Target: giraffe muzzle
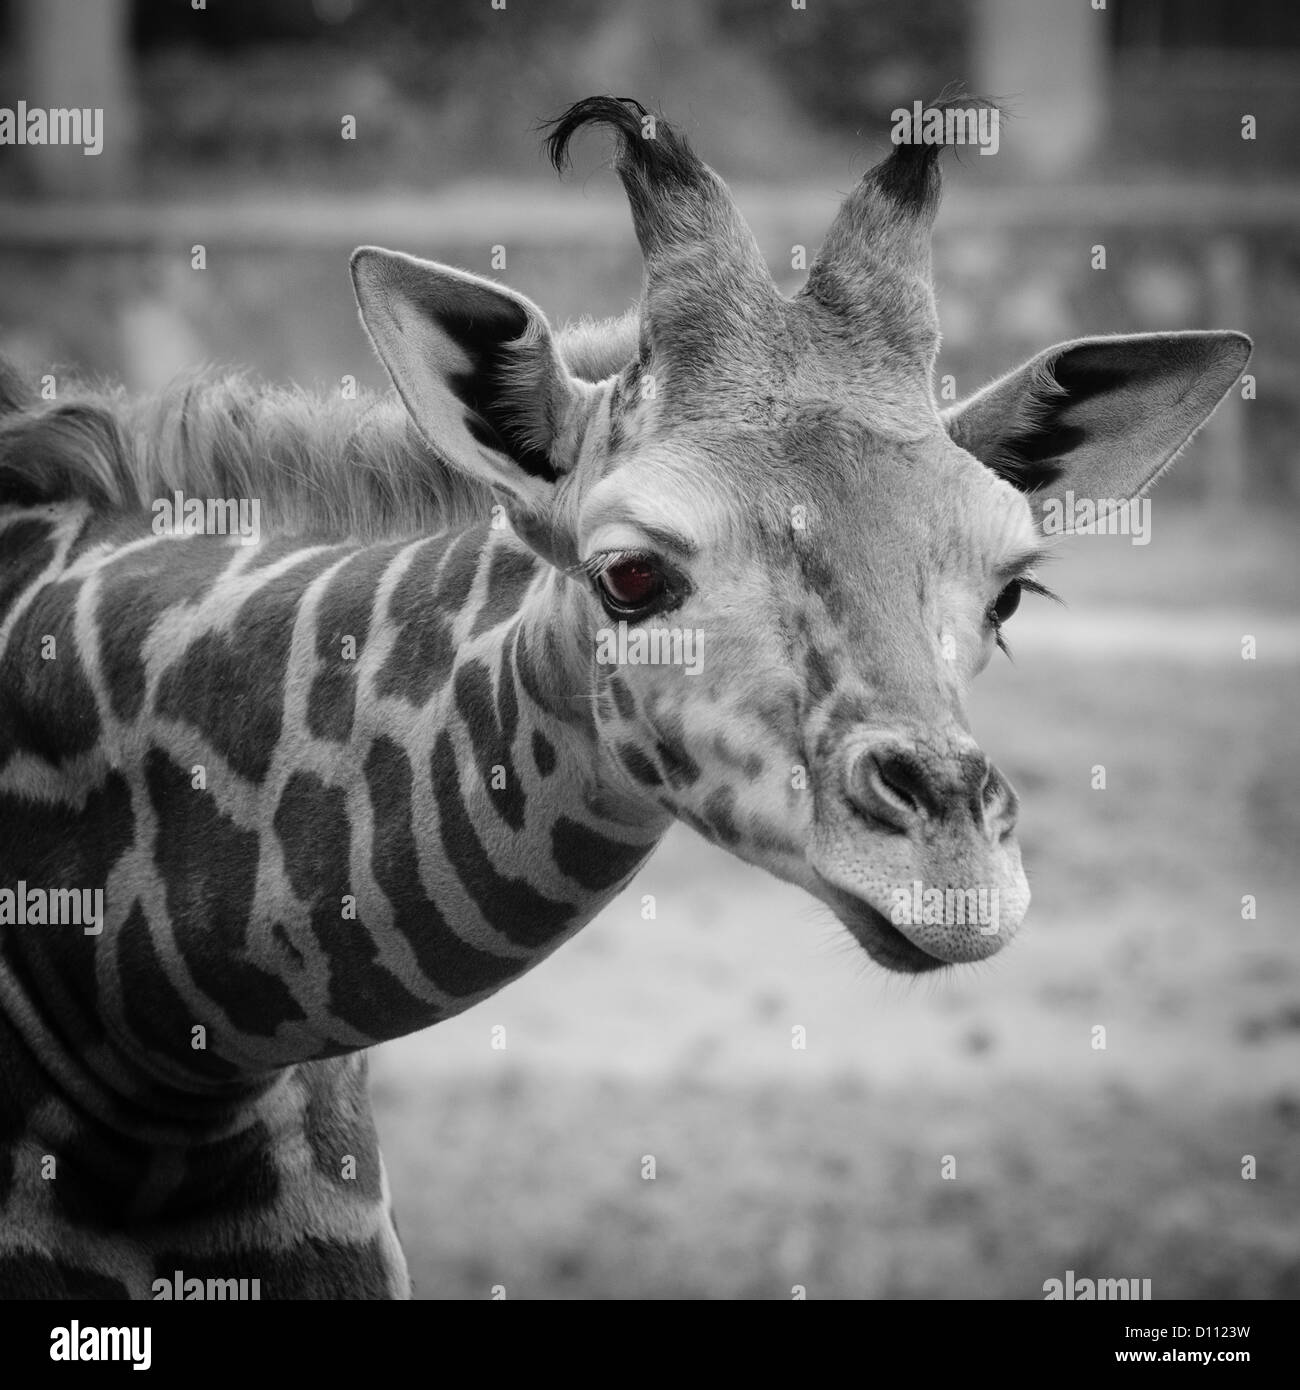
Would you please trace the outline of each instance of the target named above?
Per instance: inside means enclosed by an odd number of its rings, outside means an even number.
[[[893,735],[863,745],[851,755],[845,779],[845,793],[860,815],[895,833],[910,835],[925,834],[932,825],[946,820],[968,818],[983,834],[1000,841],[1013,833],[1018,813],[1018,797],[1008,782],[977,748],[968,746],[946,756],[916,743]]]
[[[1019,928],[1030,898],[1014,833],[1019,800],[1009,783],[963,732],[941,745],[888,732],[856,737],[840,756],[839,794],[824,797],[810,857],[819,892],[872,957],[887,968],[910,973],[985,959],[1003,948]]]

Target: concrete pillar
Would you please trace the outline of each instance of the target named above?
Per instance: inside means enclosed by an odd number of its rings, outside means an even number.
[[[1002,101],[1012,118],[1004,124],[1001,150],[996,161],[1026,174],[1041,177],[1065,177],[1091,157],[1102,135],[1106,112],[1107,43],[1110,17],[1104,7],[1119,0],[1062,0],[1047,5],[1041,0],[975,0],[972,18],[972,45],[976,93]]]
[[[31,186],[41,192],[66,196],[117,192],[130,182],[136,136],[135,104],[130,71],[129,34],[130,7],[128,0],[17,0],[12,18],[17,52],[16,85],[6,104],[16,108],[21,99],[30,108],[78,108],[101,112],[102,151],[88,157],[79,146],[30,146],[16,151]]]

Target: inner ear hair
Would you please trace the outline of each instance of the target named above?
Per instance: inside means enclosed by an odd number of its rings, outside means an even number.
[[[483,361],[488,409],[475,405],[476,414],[498,438],[497,446],[510,455],[527,474],[555,483],[561,471],[552,449],[561,440],[567,394],[560,389],[550,346],[531,325],[520,339],[498,344]]]
[[[983,453],[971,448],[991,470],[1023,492],[1030,493],[1059,479],[1066,472],[1061,458],[1080,442],[1082,432],[1061,422],[1058,417],[1060,409],[1070,398],[1070,390],[1058,377],[1056,370],[1063,355],[1045,357],[1032,364],[1025,388],[991,442],[983,442]],[[969,448],[961,438],[962,428],[960,418],[951,433],[957,443]]]
[[[943,414],[945,425],[954,441],[1020,490],[1038,497],[1065,484],[1083,495],[1130,498],[1141,494],[1166,470],[1227,393],[1246,366],[1252,346],[1246,335],[1230,331],[1186,331],[1087,338],[1053,346]]]

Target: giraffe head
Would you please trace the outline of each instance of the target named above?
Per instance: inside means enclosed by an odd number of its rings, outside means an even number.
[[[804,886],[833,909],[873,959],[906,973],[989,957],[1015,933],[1030,899],[1015,837],[1017,795],[975,742],[964,709],[970,683],[989,661],[1043,551],[1042,516],[1052,498],[1130,499],[1152,483],[1243,370],[1250,344],[1239,333],[1207,332],[1087,339],[1054,346],[944,414],[930,385],[939,336],[930,273],[930,231],[939,195],[937,145],[901,145],[846,198],[798,294],[781,295],[724,184],[670,127],[627,99],[580,101],[555,123],[549,142],[558,168],[574,131],[591,122],[611,127],[646,271],[638,310],[600,339],[591,326],[560,336],[528,299],[480,277],[370,247],[355,253],[352,272],[365,327],[423,436],[447,461],[487,482],[505,504],[515,531],[554,571],[554,595],[566,612],[567,659],[592,707],[604,774],[742,857]]]

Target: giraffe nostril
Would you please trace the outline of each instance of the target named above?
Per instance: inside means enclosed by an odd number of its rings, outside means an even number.
[[[978,824],[994,812],[1000,795],[999,776],[995,768],[980,755],[966,765],[966,781],[970,811]]]
[[[1018,797],[1014,789],[997,768],[990,765],[988,778],[983,790],[982,803],[986,824],[996,833],[1000,841],[1005,841],[1013,834],[1017,823],[1019,806]]]
[[[899,833],[908,833],[918,822],[935,813],[934,792],[925,769],[919,758],[899,743],[863,749],[852,764],[848,784],[849,797],[858,810],[874,820]]]
[[[874,754],[875,774],[888,791],[911,811],[919,813],[926,811],[932,802],[932,795],[927,783],[926,774],[918,759],[902,750]]]
[[[986,811],[992,809],[999,801],[1003,794],[1003,783],[1000,775],[990,763],[986,767],[977,791],[977,798],[982,806]]]
[[[892,735],[858,749],[849,765],[846,787],[852,805],[870,819],[900,833],[912,833],[927,823],[951,817],[969,818],[975,825],[1004,839],[1016,823],[1017,797],[999,771],[973,746],[945,757]]]

